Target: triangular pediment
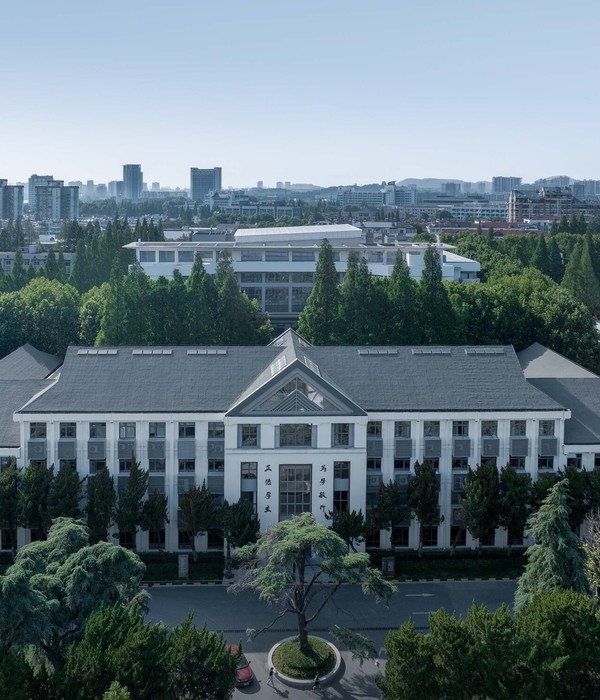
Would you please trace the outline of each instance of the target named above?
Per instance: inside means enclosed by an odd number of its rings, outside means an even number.
[[[296,361],[251,393],[243,398],[229,411],[228,415],[264,416],[269,415],[365,415],[364,411],[338,389],[330,384],[322,377],[313,372],[303,363]]]

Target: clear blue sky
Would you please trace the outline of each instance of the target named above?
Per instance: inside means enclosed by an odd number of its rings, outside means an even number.
[[[123,162],[142,163],[145,181],[187,186],[190,167],[222,166],[224,186],[252,185],[260,179],[269,187],[278,179],[326,185],[419,177],[489,179],[494,175],[521,175],[526,181],[557,174],[600,179],[599,2],[595,0],[410,0],[219,0],[100,0],[3,2],[0,14],[0,177],[23,181],[34,172],[67,180],[92,179],[102,182],[121,178]]]

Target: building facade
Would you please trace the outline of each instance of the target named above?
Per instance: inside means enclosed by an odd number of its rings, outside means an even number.
[[[203,203],[209,192],[219,192],[222,188],[222,167],[217,167],[204,169],[192,167],[190,171],[190,197],[194,202]]]
[[[15,220],[23,217],[24,201],[24,185],[8,185],[8,180],[4,179],[0,179],[0,220]]]
[[[134,202],[139,200],[142,194],[143,188],[143,174],[141,170],[141,165],[137,164],[127,164],[123,166],[123,198]]]
[[[571,464],[587,470],[600,466],[600,378],[537,344],[517,355],[512,347],[314,347],[290,330],[265,347],[169,347],[69,348],[62,369],[47,376],[53,366],[39,372],[27,395],[23,393],[23,377],[12,383],[5,378],[8,367],[23,369],[23,361],[0,360],[0,385],[15,410],[12,427],[0,422],[0,453],[4,465],[11,454],[22,467],[30,462],[75,467],[81,477],[91,477],[106,465],[119,491],[126,485],[133,458],[149,473],[149,491],[158,490],[168,496],[169,522],[161,534],[138,533],[136,545],[141,551],[165,547],[169,551],[186,551],[192,545],[178,520],[178,500],[188,488],[206,483],[217,503],[248,499],[260,517],[261,530],[301,512],[312,512],[323,525],[329,509],[360,510],[368,516],[377,502],[379,484],[394,481],[406,493],[416,462],[431,461],[439,473],[441,525],[425,528],[424,547],[475,546],[479,543],[462,530],[460,496],[468,468],[489,460],[499,468],[507,464],[535,479]],[[398,522],[391,533],[370,530],[367,545],[418,548],[418,522]],[[223,547],[217,531],[198,538],[199,550]],[[506,546],[506,532],[500,529],[484,546]],[[17,533],[20,547],[37,534],[23,528]],[[13,444],[3,435],[9,429]]]

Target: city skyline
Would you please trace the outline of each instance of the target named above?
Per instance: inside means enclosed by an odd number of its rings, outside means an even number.
[[[5,67],[0,133],[11,135],[0,142],[1,174],[12,182],[25,181],[33,173],[53,172],[64,181],[91,179],[101,183],[120,179],[122,163],[142,163],[148,181],[187,187],[190,167],[223,167],[225,186],[239,187],[282,180],[328,185],[432,176],[476,182],[499,174],[520,176],[525,181],[566,173],[577,179],[598,178],[599,144],[583,135],[593,132],[599,99],[591,89],[600,61],[593,48],[600,7],[586,0],[576,0],[568,10],[536,0],[524,4],[511,0],[492,6],[469,0],[454,5],[431,0],[418,3],[382,1],[374,11],[357,2],[250,3],[228,2],[226,8],[185,0],[170,14],[155,0],[84,6],[71,0],[59,0],[51,6],[36,0],[24,7],[13,3],[3,9],[4,38],[0,56]],[[40,71],[40,61],[50,63],[52,71]]]

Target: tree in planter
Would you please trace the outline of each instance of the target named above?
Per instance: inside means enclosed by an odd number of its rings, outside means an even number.
[[[14,556],[16,552],[17,543],[16,538],[16,531],[19,513],[19,471],[13,458],[0,474],[0,522],[6,523],[11,534],[11,548]]]
[[[163,549],[161,535],[160,533],[164,531],[165,523],[169,523],[168,514],[168,499],[166,495],[159,492],[158,490],[154,490],[147,500],[143,503],[141,517],[141,528],[156,536],[156,539],[159,543],[159,549],[162,554]]]
[[[389,531],[395,526],[408,518],[409,512],[406,494],[403,493],[396,481],[392,480],[386,484],[382,482],[379,487],[377,504],[373,508],[373,523],[377,528]]]
[[[353,510],[351,512],[339,510],[334,510],[326,513],[325,517],[332,522],[330,529],[340,536],[346,543],[349,551],[357,552],[355,545],[363,542],[367,533],[367,528],[365,518],[361,510],[357,511]]]
[[[41,539],[45,540],[51,521],[51,517],[48,506],[48,497],[54,471],[53,466],[49,467],[42,463],[34,464],[30,463],[23,472],[20,485],[19,524],[25,527],[37,529]]]
[[[500,471],[499,484],[499,525],[507,530],[508,556],[511,555],[513,540],[522,537],[529,516],[531,511],[533,498],[531,476],[526,473],[518,473],[514,467],[507,465]]]
[[[253,590],[264,600],[277,607],[277,613],[272,622],[260,630],[248,630],[253,636],[271,628],[275,622],[287,614],[294,615],[297,621],[299,650],[304,653],[309,649],[308,634],[308,625],[315,620],[343,583],[361,583],[364,594],[374,594],[377,600],[387,601],[395,589],[393,585],[383,579],[380,572],[370,567],[369,555],[364,553],[348,553],[346,543],[334,532],[323,525],[318,524],[311,513],[303,513],[288,520],[280,521],[264,533],[256,544],[244,547],[237,551],[237,556],[244,564],[246,571],[243,577],[229,589],[235,593],[245,590]],[[318,562],[309,568],[312,561]]]
[[[482,550],[481,540],[492,535],[498,527],[500,521],[499,480],[497,469],[493,462],[485,462],[474,470],[469,468],[465,481],[462,499],[462,518],[465,525],[473,537],[479,539],[479,555]]]
[[[62,465],[51,483],[48,496],[48,509],[51,518],[66,517],[77,519],[81,518],[81,511],[80,506],[82,485],[83,481],[79,479],[76,468],[70,465]]]
[[[206,533],[215,524],[216,518],[216,508],[213,496],[206,486],[205,480],[201,487],[192,487],[182,494],[179,499],[179,520],[181,529],[188,533],[192,544],[193,560],[197,561],[197,555],[195,543],[196,536]]]
[[[414,466],[414,475],[408,484],[408,503],[411,515],[419,521],[419,543],[418,552],[421,557],[423,542],[423,531],[425,526],[437,526],[445,519],[440,515],[439,502],[439,492],[440,486],[438,473],[431,461],[427,460],[421,464],[417,461]]]
[[[119,495],[115,518],[115,522],[118,528],[119,535],[124,534],[128,536],[133,543],[133,547],[135,551],[135,541],[138,530],[143,522],[142,511],[143,505],[142,500],[147,490],[148,482],[148,471],[141,469],[140,463],[135,460],[135,456],[132,456],[131,465],[129,476],[126,486]]]
[[[86,511],[90,542],[94,543],[108,540],[108,530],[113,520],[116,501],[116,496],[113,477],[109,473],[108,469],[104,467],[87,480],[87,502]]]
[[[257,541],[260,530],[260,521],[252,505],[248,500],[241,499],[236,503],[230,505],[226,499],[219,511],[218,515],[223,534],[226,541],[226,575],[231,576],[231,547],[238,548]]]
[[[529,534],[533,536],[535,543],[526,553],[528,560],[525,570],[520,578],[515,598],[515,610],[518,611],[528,604],[536,593],[553,591],[557,589],[570,589],[582,593],[589,593],[589,586],[585,571],[585,563],[586,557],[582,542],[571,530],[569,523],[569,510],[568,506],[569,488],[568,480],[563,479],[553,486],[538,511],[529,518],[528,525]]]

